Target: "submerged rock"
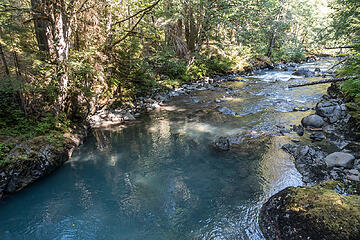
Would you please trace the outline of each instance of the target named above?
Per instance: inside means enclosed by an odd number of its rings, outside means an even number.
[[[336,167],[352,168],[354,163],[355,158],[352,154],[341,152],[335,152],[325,157],[325,159],[324,160],[327,165],[329,168]]]
[[[236,116],[237,114],[237,113],[230,109],[226,107],[222,107],[218,109],[218,111],[225,115],[229,115]]]
[[[301,124],[306,128],[308,127],[319,128],[323,127],[325,125],[325,121],[318,115],[315,114],[305,117],[301,120]]]
[[[294,72],[293,75],[297,76],[312,77],[314,76],[314,73],[309,70],[310,69],[303,68],[301,69],[299,69]]]
[[[272,240],[319,239],[344,240],[342,239],[355,240],[360,239],[360,196],[352,195],[345,196],[334,191],[341,183],[333,181],[328,181],[312,187],[290,187],[283,190],[273,196],[261,207],[259,223],[261,229],[266,238]]]
[[[227,151],[229,151],[231,147],[231,139],[228,137],[220,137],[216,139],[213,143],[214,147],[220,150]]]

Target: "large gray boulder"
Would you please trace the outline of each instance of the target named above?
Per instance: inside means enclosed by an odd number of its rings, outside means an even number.
[[[302,119],[301,122],[301,123],[305,128],[310,127],[316,128],[320,128],[324,126],[325,122],[319,115],[314,114],[309,116],[308,116]]]
[[[336,167],[352,168],[354,164],[355,157],[351,154],[342,152],[334,152],[326,157],[324,160],[329,168]]]
[[[336,122],[344,116],[344,112],[346,111],[346,106],[343,111],[343,108],[339,102],[335,100],[325,101],[327,100],[323,100],[319,102],[316,107],[316,114],[322,117],[325,117],[329,123],[334,123]]]

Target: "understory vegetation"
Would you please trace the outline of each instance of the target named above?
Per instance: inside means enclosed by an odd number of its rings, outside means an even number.
[[[27,138],[43,135],[57,135],[70,130],[73,124],[84,122],[87,117],[99,108],[112,104],[120,105],[150,93],[155,88],[164,89],[177,87],[183,83],[198,80],[207,76],[248,70],[262,62],[278,62],[303,61],[307,57],[322,53],[324,46],[343,45],[351,45],[348,60],[340,74],[353,76],[359,72],[360,57],[359,22],[359,2],[355,0],[303,0],[299,1],[291,0],[196,0],[192,1],[184,0],[121,0],[86,0],[82,1],[60,0],[3,0],[0,4],[0,135]],[[360,86],[359,77],[344,83],[344,90],[353,97],[360,97]],[[10,147],[6,145],[0,145],[0,157]]]
[[[343,89],[348,96],[353,98],[356,102],[360,103],[360,2],[356,0],[338,0],[334,2],[333,1],[332,6],[334,10],[333,16],[332,29],[334,29],[332,36],[335,42],[350,49],[345,55],[346,59],[343,66],[339,71],[339,74],[345,76],[353,76],[350,80],[344,82],[342,86]]]

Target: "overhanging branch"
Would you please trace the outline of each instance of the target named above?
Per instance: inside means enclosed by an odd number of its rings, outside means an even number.
[[[129,20],[141,14],[141,13],[145,13],[146,11],[146,13],[152,10],[161,0],[157,0],[157,1],[148,7],[145,8],[139,11],[133,15],[128,17],[124,19],[114,23],[113,25],[117,25]]]

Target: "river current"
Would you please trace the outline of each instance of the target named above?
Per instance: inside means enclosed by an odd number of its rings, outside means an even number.
[[[0,240],[35,239],[90,239],[148,240],[227,239],[263,239],[257,223],[259,210],[263,202],[273,194],[289,186],[298,186],[303,184],[290,156],[281,150],[281,146],[298,137],[293,135],[280,136],[277,127],[299,124],[302,117],[312,112],[293,111],[294,108],[312,108],[326,91],[327,84],[288,89],[289,84],[320,80],[317,78],[306,78],[293,76],[293,71],[268,70],[259,72],[251,76],[238,77],[238,81],[221,83],[222,87],[212,91],[198,91],[188,95],[176,97],[159,109],[143,115],[135,121],[120,126],[96,130],[65,165],[53,174],[0,202]],[[218,136],[240,135],[242,139],[227,152],[216,151],[211,144]],[[320,69],[324,71],[331,67],[333,60],[323,60],[313,63],[302,64],[299,68]],[[222,114],[217,110],[225,106],[238,114],[235,116]]]

